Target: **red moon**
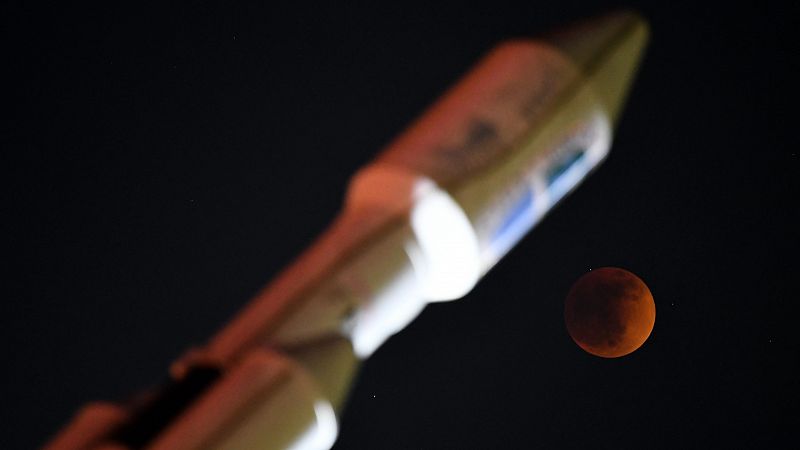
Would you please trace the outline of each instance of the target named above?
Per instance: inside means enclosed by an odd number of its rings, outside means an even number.
[[[575,282],[565,300],[565,320],[567,329],[571,337],[582,349],[594,355],[606,358],[614,358],[624,356],[638,349],[648,338],[653,328],[655,320],[655,304],[651,292],[642,280],[632,273],[620,268],[606,267],[590,271]]]

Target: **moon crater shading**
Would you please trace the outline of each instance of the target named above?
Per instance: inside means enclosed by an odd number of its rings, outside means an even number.
[[[624,356],[638,349],[648,338],[653,328],[655,320],[655,303],[650,291],[643,281],[633,274],[623,269],[607,267],[590,271],[577,280],[568,293],[565,303],[565,320],[568,332],[574,341],[584,350],[597,356],[608,358]]]

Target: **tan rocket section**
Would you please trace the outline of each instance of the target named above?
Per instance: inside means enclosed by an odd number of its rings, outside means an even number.
[[[617,122],[631,86],[649,37],[649,28],[647,22],[635,12],[626,11],[611,14],[579,23],[552,33],[544,39],[560,50],[577,66],[593,89],[611,118],[613,124]]]

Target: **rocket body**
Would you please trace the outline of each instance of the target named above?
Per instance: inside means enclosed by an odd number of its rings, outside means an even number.
[[[102,448],[127,449],[324,449],[332,446],[337,432],[336,411],[340,411],[358,364],[416,317],[427,303],[461,298],[566,195],[606,158],[611,141],[611,132],[646,39],[646,25],[637,15],[621,13],[590,21],[554,36],[548,41],[516,40],[498,45],[370,163],[353,176],[340,214],[314,244],[265,288],[206,345],[190,351],[170,368],[173,383],[155,394],[152,401],[134,408],[102,403],[89,405],[46,447],[50,449]],[[159,415],[173,397],[181,401],[172,417]],[[193,395],[178,396],[189,380],[199,380]]]

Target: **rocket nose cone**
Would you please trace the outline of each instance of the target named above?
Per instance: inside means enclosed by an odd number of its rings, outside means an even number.
[[[621,11],[580,22],[566,28],[560,29],[545,36],[545,40],[567,54],[581,70],[590,83],[614,123],[616,122],[648,39],[649,29],[647,22],[638,14],[630,11]]]

